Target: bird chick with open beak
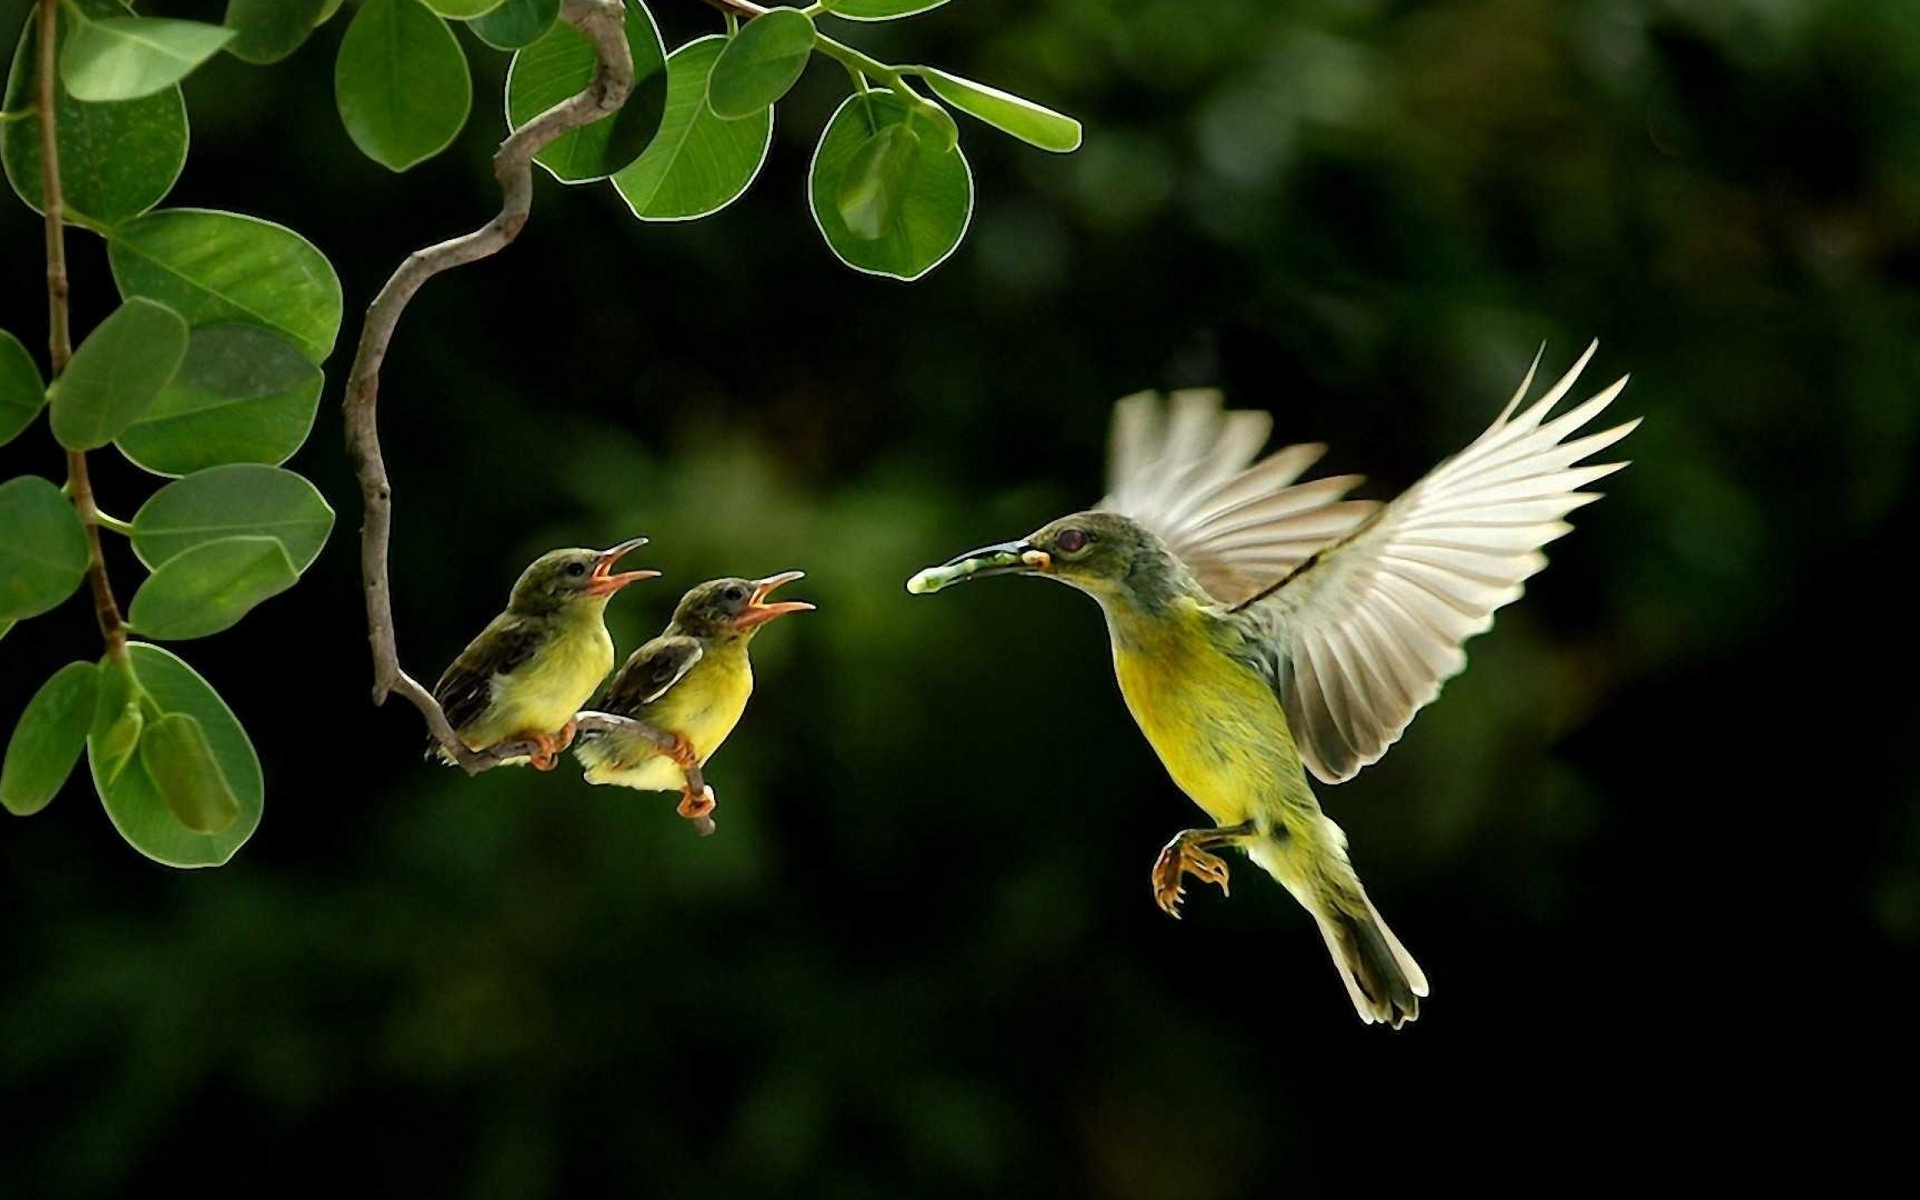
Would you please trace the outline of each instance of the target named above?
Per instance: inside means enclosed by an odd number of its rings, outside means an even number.
[[[1184,874],[1227,889],[1229,867],[1211,849],[1236,846],[1283,885],[1314,917],[1360,1017],[1398,1026],[1415,1018],[1429,987],[1421,969],[1379,916],[1348,859],[1345,834],[1321,810],[1307,777],[1340,784],[1380,758],[1447,679],[1466,667],[1462,643],[1491,626],[1494,611],[1521,596],[1523,581],[1546,566],[1540,547],[1570,531],[1565,514],[1598,497],[1581,489],[1626,464],[1574,465],[1627,436],[1637,420],[1575,438],[1624,388],[1624,378],[1560,417],[1546,420],[1594,352],[1592,348],[1540,400],[1520,412],[1533,370],[1489,430],[1386,505],[1342,499],[1357,475],[1294,483],[1326,447],[1292,445],[1254,462],[1272,427],[1265,413],[1223,411],[1217,392],[1176,392],[1168,411],[1151,393],[1122,399],[1114,413],[1109,496],[1098,508],[1057,519],[1023,539],[977,550],[914,576],[907,590],[922,594],[990,574],[1035,574],[1071,585],[1097,600],[1107,620],[1120,690],[1131,713],[1173,779],[1215,824],[1175,835],[1151,872],[1155,900],[1178,917]]]
[[[648,541],[640,536],[603,551],[564,548],[541,556],[523,572],[513,587],[506,611],[494,618],[454,661],[432,691],[462,742],[477,752],[501,743],[528,741],[540,747],[528,760],[539,770],[549,770],[574,737],[574,718],[613,667],[614,647],[604,622],[605,607],[615,593],[634,582],[659,576],[656,570],[613,571],[620,558]],[[429,745],[429,756],[453,761],[438,744]]]
[[[574,749],[588,782],[655,791],[681,791],[679,815],[694,820],[706,818],[716,805],[711,787],[695,795],[687,779],[688,768],[703,767],[737,725],[754,687],[748,647],[756,633],[774,619],[816,607],[804,601],[769,601],[774,589],[804,577],[801,571],[787,571],[760,579],[723,578],[700,584],[682,598],[664,632],[635,651],[612,681],[599,709],[644,723],[674,739],[669,751],[630,733],[616,731],[584,736]]]

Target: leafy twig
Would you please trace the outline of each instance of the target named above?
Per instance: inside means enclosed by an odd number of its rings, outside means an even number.
[[[433,738],[471,775],[525,753],[525,747],[496,747],[476,753],[459,739],[433,695],[401,667],[396,646],[388,562],[391,527],[391,486],[380,447],[376,410],[380,370],[403,310],[422,286],[440,272],[493,255],[513,240],[527,222],[533,196],[533,155],[566,132],[604,118],[624,105],[633,87],[633,66],[624,31],[622,0],[566,0],[560,17],[594,42],[596,72],[584,90],[540,114],[511,134],[494,155],[494,172],[502,193],[501,212],[475,231],[415,252],[398,268],[368,309],[343,402],[348,448],[363,494],[362,573],[375,675],[373,698],[378,705],[396,690],[422,712]]]
[[[57,125],[57,44],[59,0],[39,0],[37,103],[40,119],[49,319],[49,353],[52,379],[58,380],[73,357],[69,317],[69,283],[64,244],[65,207],[59,160]],[[67,451],[68,477],[66,490],[86,533],[89,561],[87,576],[108,658],[127,661],[127,632],[107,575],[100,531],[103,519],[94,499],[85,451]]]

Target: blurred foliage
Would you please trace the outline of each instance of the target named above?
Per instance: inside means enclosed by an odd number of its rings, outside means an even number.
[[[80,790],[0,834],[0,1087],[19,1101],[0,1152],[0,1193],[41,1196],[122,1194],[168,1178],[517,1198],[632,1189],[673,1196],[1230,1198],[1662,1171],[1727,1181],[1807,1148],[1721,1140],[1751,1110],[1797,1121],[1806,1061],[1904,1060],[1899,1019],[1872,1021],[1920,941],[1917,653],[1899,568],[1912,541],[1920,431],[1920,29],[1909,0],[1057,0],[1038,7],[969,0],[865,37],[876,55],[937,61],[1084,117],[1086,145],[1065,160],[982,138],[974,237],[914,289],[845,272],[798,211],[810,144],[843,88],[818,64],[794,88],[761,185],[725,214],[692,228],[636,226],[616,196],[544,186],[525,236],[501,258],[430,285],[398,338],[382,400],[396,491],[399,642],[411,670],[431,677],[498,605],[517,567],[544,548],[648,533],[667,580],[633,589],[611,611],[623,648],[663,624],[676,590],[711,575],[804,567],[819,614],[784,623],[755,645],[760,692],[708,775],[721,796],[718,836],[700,841],[658,799],[515,770],[469,780],[420,764],[417,718],[370,707],[354,552],[339,538],[297,589],[195,659],[249,721],[277,804],[239,863],[191,878],[130,862]],[[1485,425],[1542,339],[1555,366],[1599,333],[1598,378],[1630,369],[1635,459],[1391,756],[1326,798],[1378,903],[1435,981],[1420,1023],[1397,1036],[1359,1026],[1299,911],[1245,865],[1231,904],[1202,895],[1179,925],[1154,911],[1145,882],[1154,851],[1193,818],[1116,699],[1097,614],[1067,590],[1007,581],[917,600],[900,583],[921,566],[1097,497],[1107,403],[1138,387],[1215,383],[1390,494]],[[353,152],[328,94],[340,22],[271,71],[220,59],[187,81],[197,142],[174,202],[213,200],[298,227],[334,258],[356,311],[403,254],[489,211],[488,149],[504,129],[476,116],[452,151],[398,179]],[[0,642],[0,712],[16,712],[61,659],[18,633]],[[294,463],[352,511],[337,414]],[[39,271],[35,223],[3,207],[0,264],[10,281]],[[104,264],[77,252],[75,303],[88,325],[113,304]],[[717,25],[692,2],[659,6],[673,42]],[[31,288],[0,293],[0,327],[40,328]],[[0,475],[35,469],[19,443],[0,451]],[[142,5],[202,20],[217,4]],[[133,480],[102,468],[108,501]]]

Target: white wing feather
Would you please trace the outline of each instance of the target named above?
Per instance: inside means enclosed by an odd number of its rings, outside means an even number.
[[[1156,534],[1189,568],[1210,596],[1228,606],[1240,604],[1287,576],[1317,550],[1353,531],[1379,505],[1341,498],[1362,480],[1359,476],[1337,476],[1295,486],[1294,481],[1326,451],[1324,444],[1291,445],[1253,463],[1271,432],[1271,416],[1261,411],[1223,411],[1220,394],[1207,389],[1174,392],[1166,405],[1151,391],[1127,397],[1116,403],[1110,447],[1110,493],[1098,507],[1130,517]]]
[[[1546,565],[1540,547],[1571,530],[1562,517],[1599,496],[1579,489],[1623,467],[1625,462],[1575,466],[1577,462],[1621,440],[1639,424],[1638,419],[1571,441],[1565,440],[1603,411],[1627,385],[1626,377],[1549,423],[1545,416],[1572,386],[1598,346],[1596,342],[1540,400],[1514,416],[1533,380],[1539,357],[1498,420],[1466,449],[1444,462],[1356,530],[1277,586],[1247,602],[1246,613],[1264,630],[1280,695],[1303,760],[1317,778],[1341,783],[1381,757],[1443,683],[1466,666],[1462,643],[1491,626],[1495,610],[1521,596],[1524,581]]]

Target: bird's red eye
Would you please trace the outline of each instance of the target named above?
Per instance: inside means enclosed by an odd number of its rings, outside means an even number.
[[[1058,534],[1055,540],[1057,550],[1064,554],[1076,554],[1085,548],[1091,539],[1087,532],[1077,529],[1067,529]]]

